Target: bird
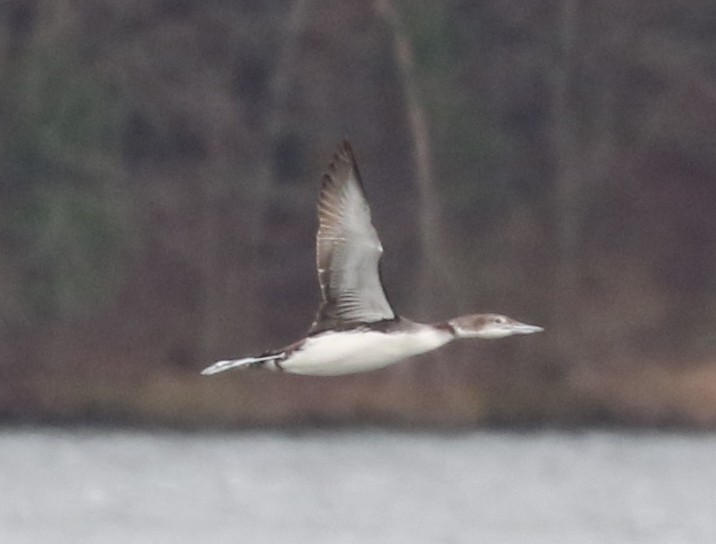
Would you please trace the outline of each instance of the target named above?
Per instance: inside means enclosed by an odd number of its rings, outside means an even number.
[[[371,218],[371,213],[351,144],[346,140],[339,147],[323,176],[318,203],[319,226],[316,237],[316,264],[322,300],[316,316],[305,338],[284,347],[244,358],[218,361],[204,369],[201,374],[208,376],[239,368],[260,368],[293,374],[317,376],[333,376],[357,373],[380,369],[402,360],[434,350],[454,340],[467,338],[492,339],[541,332],[544,328],[520,322],[503,315],[491,313],[465,315],[438,323],[421,323],[412,321],[397,314],[388,300],[381,281],[380,262],[383,248]]]

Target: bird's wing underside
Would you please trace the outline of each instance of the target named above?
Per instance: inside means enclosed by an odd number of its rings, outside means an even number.
[[[386,296],[380,280],[379,262],[383,249],[375,228],[372,224],[370,209],[365,196],[357,166],[349,142],[344,142],[335,155],[323,179],[318,206],[319,226],[316,241],[316,252],[318,275],[323,300],[311,329],[313,333],[350,322],[373,322],[396,318],[395,314]]]

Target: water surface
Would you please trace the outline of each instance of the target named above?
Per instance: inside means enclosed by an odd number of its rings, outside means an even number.
[[[716,435],[627,434],[596,432],[573,434],[550,432],[520,434],[485,432],[458,434],[414,434],[386,431],[286,433],[186,434],[179,433],[42,430],[0,431],[0,541],[16,544],[157,544],[212,543],[301,544],[427,543],[572,544],[590,543],[713,544],[716,540]]]

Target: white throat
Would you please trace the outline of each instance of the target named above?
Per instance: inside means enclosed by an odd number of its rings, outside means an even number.
[[[451,323],[454,331],[457,338],[469,338],[492,339],[503,338],[515,334],[511,331],[503,327],[489,326],[484,327],[478,330],[471,329],[467,329]]]

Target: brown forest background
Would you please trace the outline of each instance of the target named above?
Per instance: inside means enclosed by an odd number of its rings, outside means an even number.
[[[189,425],[391,422],[400,424],[599,423],[716,426],[716,4],[711,0],[392,1],[226,0],[2,0],[0,12],[0,414],[5,421],[99,421]],[[319,177],[341,138],[353,141],[384,247],[383,276],[395,308],[412,319],[433,321],[475,311],[497,311],[547,327],[546,334],[498,342],[459,342],[435,354],[373,374],[323,379],[256,373],[201,378],[197,371],[217,358],[239,356],[292,342],[306,331],[319,300],[312,253]]]

